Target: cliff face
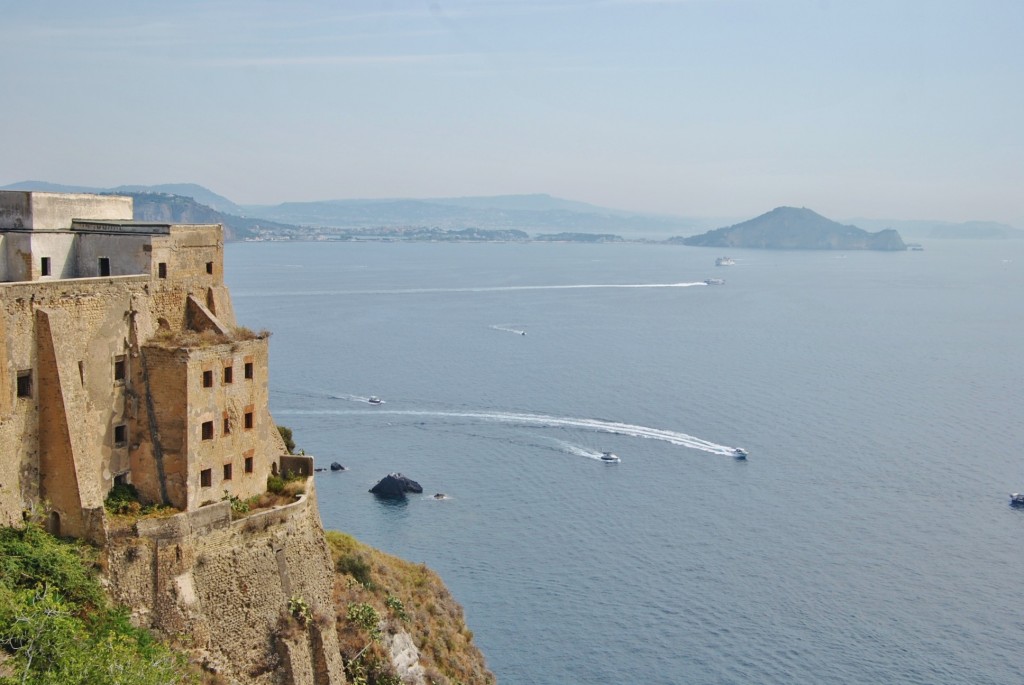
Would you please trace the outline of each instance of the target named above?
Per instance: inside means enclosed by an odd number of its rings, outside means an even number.
[[[907,250],[906,245],[895,230],[889,228],[873,234],[855,226],[839,224],[805,208],[780,207],[753,219],[728,227],[720,228],[701,235],[684,238],[681,242],[686,245],[731,248],[880,250],[887,251]]]

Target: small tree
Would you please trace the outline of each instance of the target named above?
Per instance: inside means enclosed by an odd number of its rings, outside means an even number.
[[[294,452],[295,444],[293,440],[293,435],[292,431],[289,427],[282,425],[277,425],[277,428],[285,444],[288,454],[293,454]]]

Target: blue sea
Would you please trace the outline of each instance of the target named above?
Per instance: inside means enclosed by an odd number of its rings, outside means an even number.
[[[240,323],[271,330],[271,411],[321,467],[338,460],[349,470],[316,474],[323,524],[439,572],[465,610],[467,621],[500,683],[522,685],[589,683],[1024,683],[1024,512],[1008,506],[1008,493],[1024,487],[1024,241],[931,241],[922,252],[730,251],[648,244],[229,243],[225,270]],[[421,483],[425,493],[398,503],[377,500],[367,489],[395,470]],[[723,253],[737,260],[731,268],[713,266]],[[615,452],[622,463],[601,463],[603,451]],[[746,462],[730,455],[737,445],[750,451]]]

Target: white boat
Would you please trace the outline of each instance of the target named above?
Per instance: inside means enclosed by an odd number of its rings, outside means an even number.
[[[716,258],[715,263],[716,266],[730,266],[735,265],[735,261],[730,257],[722,257]]]
[[[378,405],[382,404],[383,402],[379,397],[375,396],[372,396],[368,398],[368,402],[371,404]]]
[[[705,279],[704,283],[709,286],[716,285],[725,285],[725,279],[709,278],[710,279]]]
[[[1010,506],[1024,506],[1024,494],[1020,493],[1012,493],[1010,496]]]
[[[609,452],[603,452],[600,457],[600,460],[606,463],[617,463],[621,461],[619,457],[613,453]]]
[[[744,460],[748,457],[748,453],[745,449],[737,447],[738,448],[734,448],[733,453],[734,457],[739,460]]]

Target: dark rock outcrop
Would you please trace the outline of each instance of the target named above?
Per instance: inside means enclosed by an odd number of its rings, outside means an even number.
[[[825,249],[902,251],[908,249],[898,232],[892,229],[871,233],[852,225],[843,225],[828,219],[806,208],[780,207],[753,219],[731,226],[713,230],[703,234],[682,239],[682,244],[694,246],[776,249]],[[681,242],[675,238],[670,242]]]
[[[408,478],[400,473],[391,473],[383,478],[368,491],[372,493],[384,497],[403,497],[407,492],[416,493],[422,493],[423,489],[419,483]]]
[[[337,462],[332,462],[329,468],[333,471],[341,471],[346,470],[344,466]]]

